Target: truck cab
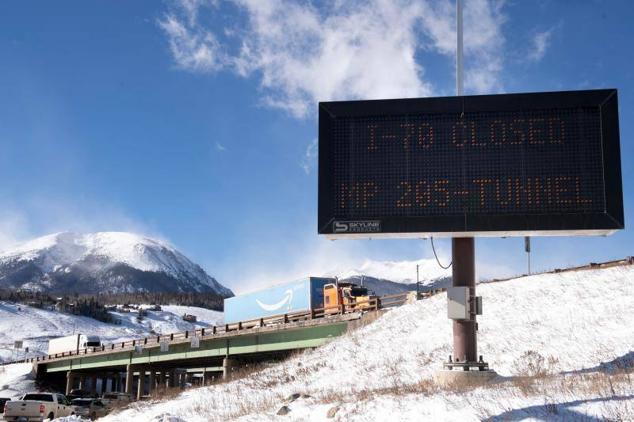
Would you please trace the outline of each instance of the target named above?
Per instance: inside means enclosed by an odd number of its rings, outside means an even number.
[[[367,288],[354,283],[342,282],[337,283],[331,283],[324,285],[323,291],[324,295],[324,311],[327,315],[340,313],[342,310],[342,305],[346,305],[344,311],[360,311],[374,309],[378,299],[376,295],[369,293]]]
[[[99,336],[89,335],[85,335],[81,334],[79,340],[79,349],[89,348],[94,347],[101,347],[101,341]]]

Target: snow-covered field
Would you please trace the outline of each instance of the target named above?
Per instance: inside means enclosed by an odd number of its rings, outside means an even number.
[[[209,327],[213,325],[218,325],[223,323],[223,313],[221,312],[198,307],[171,305],[163,305],[161,311],[148,311],[142,322],[137,322],[136,318],[138,314],[134,312],[125,313],[121,312],[111,312],[122,321],[121,327],[127,327],[131,330],[141,329],[145,333],[153,332],[161,334],[165,334],[182,331]],[[197,319],[197,323],[190,323],[181,319],[184,314],[196,315]],[[149,306],[140,305],[143,308],[148,308]]]
[[[15,340],[23,340],[24,346],[29,348],[28,357],[45,354],[48,346],[48,339],[77,333],[99,335],[104,343],[120,342],[124,340],[146,336],[152,331],[163,334],[205,327],[222,323],[222,312],[214,311],[202,308],[170,305],[163,306],[161,311],[149,311],[141,323],[136,320],[138,312],[112,312],[113,315],[121,321],[120,325],[104,323],[88,317],[78,316],[6,302],[0,301],[0,361],[24,358],[24,351],[13,349]],[[190,323],[182,320],[182,315],[186,313],[196,315],[198,319],[197,323]]]
[[[297,421],[436,420],[571,420],[588,419],[634,420],[634,385],[631,376],[610,375],[610,369],[619,362],[631,366],[634,359],[634,325],[630,322],[634,301],[634,267],[617,267],[609,269],[538,275],[497,283],[480,284],[477,293],[483,296],[485,314],[480,317],[479,352],[500,375],[494,384],[470,389],[441,389],[431,380],[451,351],[451,322],[446,317],[446,303],[444,294],[390,311],[375,322],[335,340],[327,345],[232,382],[190,390],[169,401],[134,403],[129,410],[107,416],[106,421],[221,421],[238,419],[244,421],[289,420]],[[290,412],[284,417],[275,415],[284,404]],[[292,401],[285,399],[296,393],[305,395]],[[329,411],[335,413],[332,419],[326,417]]]

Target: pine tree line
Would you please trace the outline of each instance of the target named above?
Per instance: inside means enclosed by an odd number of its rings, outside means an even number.
[[[215,293],[149,293],[145,292],[110,294],[82,295],[75,294],[59,296],[44,292],[23,290],[17,291],[4,290],[0,289],[0,300],[23,304],[40,308],[53,308],[61,312],[91,317],[98,320],[109,323],[114,322],[112,315],[108,312],[107,307],[112,305],[135,304],[178,305],[200,307],[219,311],[223,311],[223,298]]]

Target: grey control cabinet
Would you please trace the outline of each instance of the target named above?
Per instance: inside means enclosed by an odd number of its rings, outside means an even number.
[[[447,308],[448,312],[448,318],[456,320],[469,319],[470,315],[469,302],[469,287],[447,287],[447,296],[448,304]]]

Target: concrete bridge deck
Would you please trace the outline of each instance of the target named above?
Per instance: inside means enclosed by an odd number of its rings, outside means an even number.
[[[294,351],[317,347],[346,332],[351,324],[357,323],[364,315],[354,312],[321,318],[300,320],[277,324],[251,327],[215,333],[199,331],[177,336],[160,336],[138,340],[113,349],[108,346],[85,353],[62,356],[50,356],[43,360],[33,359],[33,364],[39,380],[57,386],[61,390],[64,385],[67,394],[73,389],[79,388],[99,393],[114,391],[129,393],[133,398],[139,398],[159,388],[181,386],[186,383],[206,384],[210,379],[230,378],[232,372],[243,366],[286,356]]]

